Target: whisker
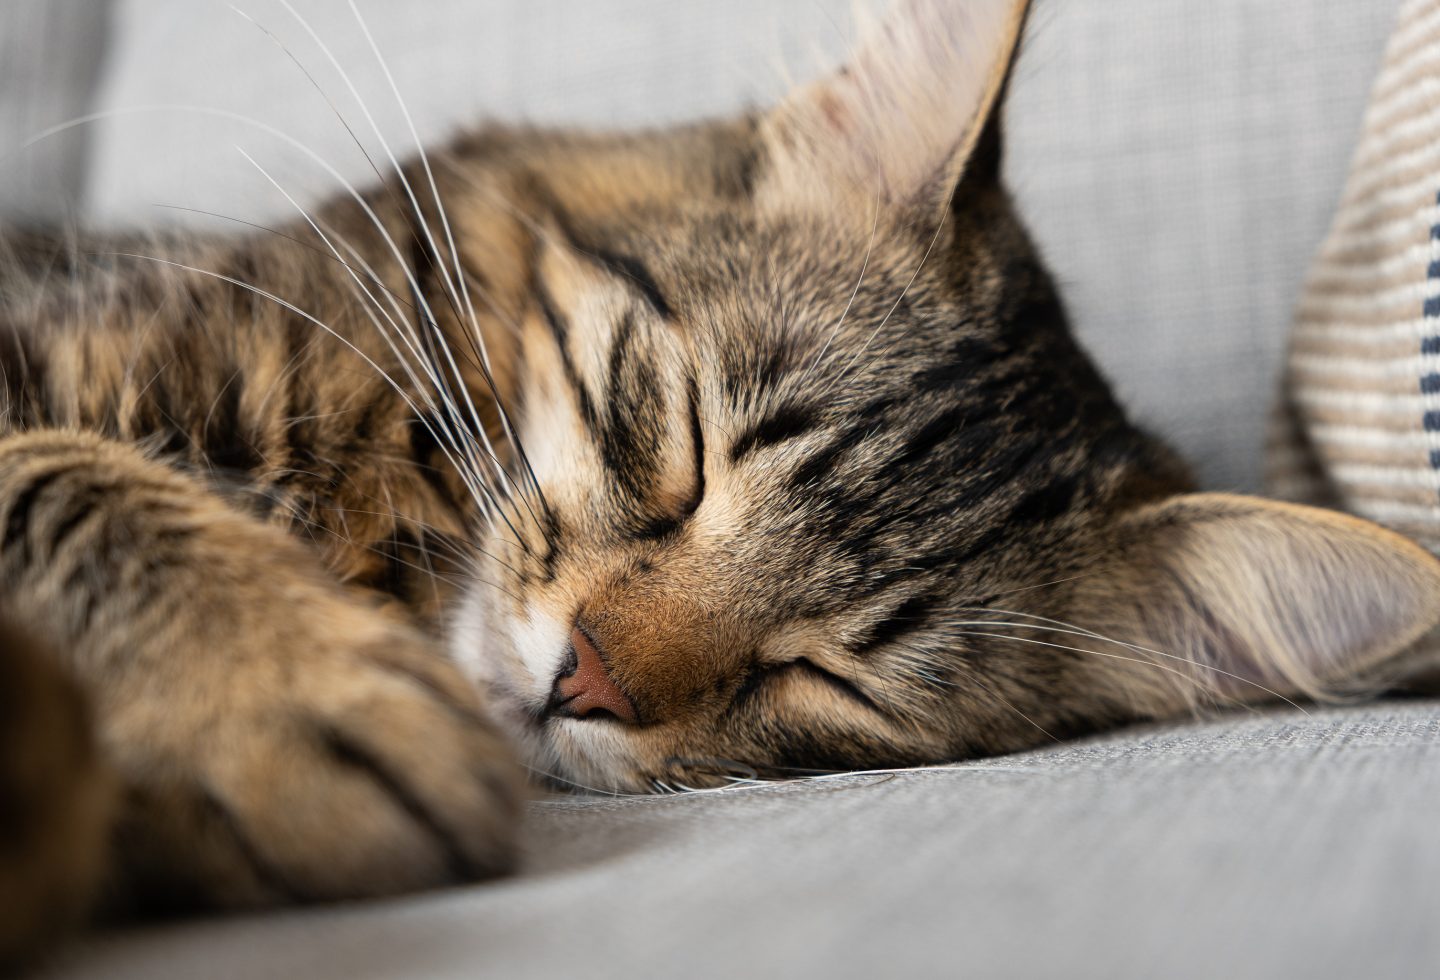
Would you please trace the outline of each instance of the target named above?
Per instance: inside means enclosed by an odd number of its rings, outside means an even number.
[[[967,599],[980,600],[986,602],[1003,597],[1045,588],[1049,588],[1083,579],[1085,575],[1073,575],[1065,578],[1057,579],[986,594],[982,596],[977,595],[966,597]],[[975,608],[989,608],[983,605]]]
[[[301,141],[271,125],[255,118],[227,110],[211,107],[180,104],[150,104],[81,115],[50,127],[27,140],[15,152],[20,152],[36,143],[73,128],[100,120],[128,114],[171,111],[188,112],[241,123],[255,128],[295,148],[320,167],[348,193],[374,225],[418,295],[418,287],[398,248],[384,225],[356,188],[316,152]],[[395,388],[415,411],[420,411],[389,375],[351,343],[326,325],[321,325],[362,357]],[[107,254],[154,261],[202,274],[220,276],[211,271],[184,266],[180,263],[138,253],[112,252]],[[256,293],[283,303],[279,298],[255,288]],[[248,284],[221,276],[244,288],[253,288]],[[467,469],[457,465],[457,472],[464,473]],[[488,505],[477,499],[483,511]],[[528,551],[522,538],[518,543]],[[437,433],[437,441],[444,443]],[[306,314],[308,319],[319,322]]]
[[[607,790],[564,777],[552,772],[526,764],[524,768],[532,774],[597,795],[615,798],[647,799],[644,794],[638,794],[615,790]],[[547,803],[566,803],[570,801],[533,801],[543,805]]]
[[[193,266],[174,260],[138,253],[118,251],[105,254],[151,262],[227,282],[277,304],[318,327],[337,340],[355,354],[380,377],[387,382],[414,412],[422,414],[410,396],[399,383],[367,354],[330,326],[311,314],[286,300],[257,286],[218,272]],[[478,497],[475,502],[484,509],[487,502]]]
[[[1202,663],[1182,656],[1118,640],[1068,622],[1017,611],[982,607],[985,611],[1026,618],[1048,625],[1036,625],[990,621],[959,622],[950,625],[968,626],[973,625],[1002,625],[1018,628],[1038,629],[1083,636],[1109,643],[1137,652],[1145,653],[1197,667],[1246,684],[1305,713],[1303,707],[1287,697],[1257,682],[1214,665]]]
[[[1049,771],[1042,767],[1019,765],[989,765],[960,762],[948,764],[851,770],[806,770],[800,775],[769,778],[725,777],[732,785],[711,787],[682,787],[683,795],[698,795],[740,792],[750,790],[762,790],[776,787],[880,776],[900,776],[924,773],[964,774],[973,773],[1039,774]],[[664,786],[667,793],[678,793],[673,784],[652,777],[651,785]],[[636,795],[636,800],[655,800],[655,795]],[[774,771],[785,771],[787,767],[766,767]]]
[[[350,76],[328,45],[288,0],[278,0],[284,8],[309,35],[339,74],[387,157],[406,196],[432,255],[438,260],[441,253],[425,219],[422,207],[404,170]],[[468,306],[468,292],[464,298],[487,371],[483,372],[495,398],[498,412],[518,455],[524,452],[508,421],[508,414],[500,398],[499,392],[488,372],[488,354],[484,353],[483,336],[479,336],[478,321],[474,316],[473,306]],[[362,15],[352,2],[350,8],[390,83],[411,130],[415,134],[413,122],[389,70]],[[428,157],[420,145],[422,163],[429,178],[436,205],[442,216],[453,255],[459,269],[459,260],[434,180]],[[467,386],[462,383],[460,387],[478,434],[492,457],[495,455]],[[438,334],[437,322],[412,274],[409,278],[418,305],[425,317],[427,327]],[[441,335],[438,345],[449,364],[454,377],[462,377],[449,345]],[[436,266],[441,272],[448,296],[457,298],[458,292],[443,261],[437,261]],[[509,483],[510,477],[502,468],[500,474],[502,480]],[[546,532],[544,524],[536,521],[542,537]]]
[[[832,385],[832,389],[849,373],[860,357],[883,329],[905,298],[924,267],[935,246],[939,241],[946,225],[942,219],[911,276],[895,301],[875,328],[841,371]]]
[[[796,383],[796,387],[802,387],[815,368],[820,364],[845,322],[862,285],[872,256],[877,233],[880,211],[878,199],[873,202],[874,211],[870,236],[860,272],[848,301],[834,327],[819,351]]]
[[[449,541],[451,534],[426,522],[410,517],[402,515],[401,519],[406,524],[434,532],[436,536],[434,542],[442,545],[455,558],[467,560],[473,558],[473,553],[477,553],[495,562],[518,577],[520,573],[511,565],[492,553],[468,541],[464,548]],[[347,512],[365,516],[386,517],[395,517],[396,513],[393,509],[385,511],[365,511],[348,508]]]
[[[972,675],[967,678],[967,682],[979,684],[986,693],[1008,708],[1026,722],[1038,730],[1053,742],[1060,743],[1062,740],[1036,721],[1003,695],[991,685],[982,680],[979,676]]]
[[[304,75],[314,89],[328,105],[332,113],[345,129],[351,140],[359,150],[379,183],[384,184],[384,177],[368,151],[336,104],[307,67],[277,35],[258,20],[242,9],[233,4],[226,4],[229,8],[261,32],[284,53],[299,71]]]
[[[316,246],[267,225],[242,219],[238,217],[194,207],[160,203],[154,203],[154,207],[206,216],[245,226],[258,231],[262,231],[306,249],[330,262],[345,265],[344,261]],[[409,307],[410,303],[372,273],[370,279],[372,285],[387,292],[396,301]]]
[[[403,329],[381,306],[349,263],[344,262],[334,244],[301,204],[256,161],[242,149],[241,153],[298,211],[342,263],[356,286],[363,292],[366,299],[384,316],[414,355],[420,370],[428,374],[435,388],[441,387],[433,371],[426,367],[424,357],[411,343]],[[493,512],[508,525],[518,544],[522,537],[505,514],[491,490],[483,483],[467,479],[465,474],[473,474],[478,467],[478,462],[473,455],[478,447],[472,442],[463,446],[458,434],[466,432],[462,421],[456,417],[454,430],[437,415],[436,420],[445,432],[451,444],[460,455],[471,454],[469,466],[461,466],[456,462],[457,470],[471,487],[472,495],[478,500],[483,493],[494,506]],[[362,304],[362,308],[390,347],[417,390],[423,391],[425,387],[415,375],[410,363],[390,339],[391,335],[375,316],[371,305]]]
[[[1198,679],[1178,669],[1147,659],[1136,657],[1127,657],[1117,654],[1024,637],[1020,637],[999,633],[964,630],[957,635],[965,636],[996,639],[1045,647],[1090,655],[1148,666],[1172,675],[1178,678],[1195,689],[1203,689],[1205,693],[1219,698],[1236,706],[1244,706],[1237,700],[1218,693]],[[1187,661],[1191,666],[1200,666]],[[997,625],[990,622],[983,625]]]

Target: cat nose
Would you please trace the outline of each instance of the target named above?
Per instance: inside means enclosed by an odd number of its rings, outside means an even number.
[[[638,723],[638,715],[633,702],[611,678],[598,649],[587,634],[577,627],[572,631],[570,656],[566,666],[556,680],[551,694],[549,707],[552,713],[571,718],[599,718],[607,716],[631,724]]]

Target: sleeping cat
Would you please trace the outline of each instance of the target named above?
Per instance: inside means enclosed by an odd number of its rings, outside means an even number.
[[[1193,489],[1183,464],[1128,419],[1068,331],[1062,305],[1000,182],[999,105],[1028,10],[1027,0],[900,0],[840,73],[795,91],[771,112],[670,130],[625,135],[487,128],[406,165],[373,192],[340,198],[276,233],[243,238],[67,242],[36,233],[9,232],[0,309],[0,573],[11,626],[0,658],[1,950],[15,953],[81,910],[255,905],[376,895],[492,875],[511,866],[525,769],[549,785],[623,794],[826,771],[954,761],[1206,707],[1375,686],[1401,670],[1401,652],[1440,617],[1440,563],[1400,536],[1346,515]]]

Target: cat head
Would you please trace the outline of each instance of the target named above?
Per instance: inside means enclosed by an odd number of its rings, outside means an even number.
[[[452,217],[485,306],[481,328],[517,445],[469,592],[452,624],[455,656],[483,676],[541,770],[575,784],[622,791],[713,782],[734,771],[770,774],[928,763],[1017,749],[1071,734],[1222,702],[1319,693],[1387,659],[1438,618],[1440,571],[1428,555],[1399,537],[1353,518],[1236,496],[1191,493],[1186,469],[1158,442],[1132,424],[1069,332],[1061,302],[999,179],[999,106],[1026,17],[1025,0],[901,0],[840,72],[794,92],[775,109],[739,120],[629,136],[491,129],[462,142],[441,168],[459,200]]]

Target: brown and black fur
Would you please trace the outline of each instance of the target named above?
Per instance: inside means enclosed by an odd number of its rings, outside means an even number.
[[[270,232],[229,240],[66,241],[12,232],[0,298],[0,581],[16,624],[52,653],[5,645],[0,663],[42,706],[1,729],[0,772],[43,813],[75,799],[76,820],[52,826],[97,853],[83,868],[0,869],[0,898],[49,889],[57,922],[101,896],[112,905],[238,906],[380,894],[492,874],[510,865],[520,790],[515,752],[556,783],[622,793],[829,770],[953,761],[1230,700],[1322,693],[1390,661],[1440,615],[1440,569],[1426,553],[1384,530],[1347,517],[1191,489],[1184,466],[1129,420],[1069,333],[1061,300],[999,180],[998,99],[1028,4],[1014,0],[907,0],[851,68],[752,118],[631,136],[488,128],[406,167],[382,187]],[[56,748],[53,779],[17,769],[39,737]],[[602,674],[591,704],[567,691]],[[39,933],[0,934],[15,951]],[[79,724],[78,688],[94,724]]]

